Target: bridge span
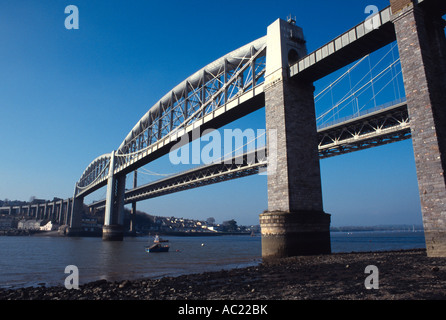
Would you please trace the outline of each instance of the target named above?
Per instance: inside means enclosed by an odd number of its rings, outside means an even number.
[[[446,2],[438,0],[390,0],[390,6],[311,53],[307,52],[303,30],[292,21],[277,20],[267,28],[267,34],[209,64],[189,77],[162,97],[136,124],[117,149],[92,161],[75,184],[70,222],[70,233],[75,234],[79,227],[85,196],[106,185],[104,240],[123,240],[123,209],[125,203],[156,195],[156,189],[163,185],[165,193],[259,172],[259,168],[266,165],[269,169],[273,158],[276,168],[273,173],[267,175],[268,211],[259,215],[262,234],[262,254],[265,259],[296,255],[330,253],[330,215],[323,211],[319,159],[405,139],[412,138],[416,164],[428,256],[446,256],[446,184],[444,172],[446,165],[446,61],[446,45],[443,16],[446,12]],[[338,123],[316,128],[313,82],[394,41],[397,42],[407,99]],[[215,174],[222,167],[212,166],[197,169],[125,192],[126,175],[160,157],[200,136],[207,130],[215,130],[264,106],[267,132],[275,132],[276,140],[273,148],[270,139],[267,143],[268,156],[246,163],[245,168],[228,166],[226,173]],[[198,178],[197,173],[212,169],[218,170],[208,174],[207,180]],[[186,182],[194,174],[195,181]]]
[[[407,112],[407,104],[403,101],[397,101],[389,105],[379,106],[373,109],[367,110],[359,115],[333,123],[328,124],[318,129],[319,145],[319,157],[322,159],[407,139],[411,138],[409,118]],[[262,173],[267,174],[267,151],[265,147],[237,155],[225,160],[200,166],[186,171],[171,175],[165,178],[125,191],[124,198],[124,205],[194,188]],[[100,210],[105,208],[106,199],[88,205],[89,209]]]

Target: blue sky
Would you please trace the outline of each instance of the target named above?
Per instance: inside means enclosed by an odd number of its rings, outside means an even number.
[[[297,18],[297,24],[303,28],[310,52],[367,18],[364,10],[367,5],[375,5],[381,10],[389,4],[385,0],[303,1],[151,1],[147,0],[111,1],[86,1],[82,0],[32,1],[0,1],[0,120],[0,199],[27,200],[32,196],[47,199],[55,197],[67,198],[73,195],[74,185],[90,162],[98,156],[116,149],[137,121],[167,92],[198,69],[231,51],[266,34],[266,27],[278,18],[285,19],[290,13]],[[332,214],[332,225],[368,225],[396,223],[422,224],[412,145],[411,140],[320,161],[325,211]],[[138,203],[138,209],[157,215],[205,219],[212,216],[219,222],[233,218],[241,224],[258,224],[258,215],[267,208],[266,177],[253,176],[237,180],[157,198]],[[264,108],[230,125],[242,128],[264,128]],[[67,30],[63,24],[67,15],[63,10],[71,3],[79,8],[79,30]],[[152,170],[167,173],[179,170],[163,159],[147,167]],[[337,75],[314,84],[317,92]],[[140,175],[139,181],[144,184],[155,178]],[[86,202],[105,195],[105,190],[100,190]]]

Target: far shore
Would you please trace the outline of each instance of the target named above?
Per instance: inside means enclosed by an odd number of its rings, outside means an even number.
[[[195,237],[217,236],[234,235],[239,235],[248,236],[252,234],[248,232],[189,232],[173,231],[171,232],[161,232],[139,233],[131,233],[127,232],[123,235],[126,237],[145,236],[154,236],[156,235],[163,236]],[[3,231],[0,234],[0,236],[38,236],[59,237],[63,237],[66,235],[60,234],[58,230],[49,231],[29,230],[25,230],[11,229],[13,230]],[[86,232],[79,236],[82,237],[102,237],[102,232]]]

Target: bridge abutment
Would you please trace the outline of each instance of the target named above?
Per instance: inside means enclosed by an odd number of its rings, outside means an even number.
[[[323,212],[322,195],[314,98],[314,85],[310,82],[301,82],[289,78],[288,70],[291,63],[306,54],[306,50],[302,30],[293,24],[279,19],[268,27],[268,36],[265,87],[265,100],[266,128],[268,132],[275,132],[276,142],[268,141],[268,168],[274,160],[273,170],[268,170],[268,211],[260,215],[260,222],[262,233],[262,258],[277,258],[298,255],[321,254],[331,253],[329,228],[331,216]]]
[[[391,0],[391,4],[401,63],[407,101],[418,182],[427,253],[430,257],[446,257],[446,179],[445,175],[446,163],[446,43],[444,31],[444,21],[439,13],[419,5],[413,5],[411,0]]]

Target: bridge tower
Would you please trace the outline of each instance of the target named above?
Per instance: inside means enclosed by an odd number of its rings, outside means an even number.
[[[331,253],[329,228],[331,216],[323,211],[322,195],[314,99],[314,87],[312,82],[302,82],[289,77],[289,66],[307,54],[303,31],[293,20],[286,21],[278,19],[267,28],[267,48],[265,86],[265,101],[266,127],[269,139],[275,131],[276,141],[268,140],[268,210],[259,216],[262,235],[262,258],[276,258],[299,255],[322,254]]]
[[[446,257],[446,179],[445,173],[446,163],[446,55],[445,22],[442,18],[440,12],[444,12],[445,5],[443,1],[426,1],[415,4],[410,0],[390,0],[392,12],[392,18],[395,28],[406,94],[418,182],[426,244],[427,254],[433,257],[439,256]],[[442,6],[442,10],[437,10],[435,5]]]
[[[107,185],[106,201],[105,210],[105,214],[102,238],[103,240],[118,241],[122,241],[124,233],[124,202],[126,174],[114,175],[115,151],[113,151],[111,157]]]

